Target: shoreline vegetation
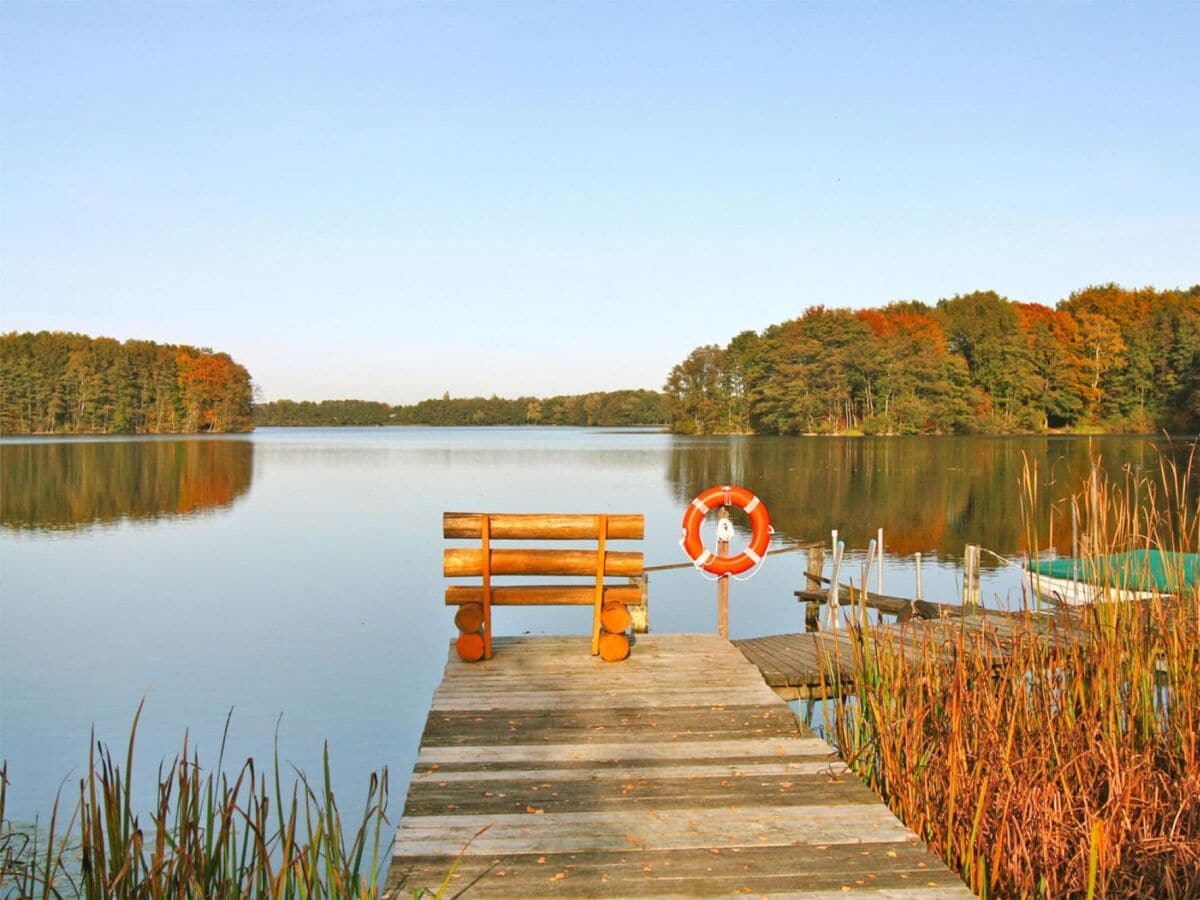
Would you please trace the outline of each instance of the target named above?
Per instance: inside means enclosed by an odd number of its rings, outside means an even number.
[[[180,897],[377,898],[389,865],[388,776],[387,768],[370,773],[360,819],[344,821],[332,788],[328,744],[324,747],[321,778],[313,780],[296,768],[285,780],[277,745],[271,766],[259,768],[251,757],[235,770],[225,768],[225,745],[232,713],[227,718],[215,769],[203,765],[185,735],[179,755],[158,764],[154,809],[142,814],[133,808],[133,795],[143,793],[133,782],[136,735],[143,706],[137,706],[123,762],[93,736],[85,770],[73,804],[59,790],[46,823],[20,828],[5,818],[8,766],[0,761],[0,895],[43,898],[78,897],[94,900]]]
[[[47,332],[0,335],[0,434],[150,434],[251,431],[254,427],[499,426],[544,425],[595,427],[660,426],[678,434],[779,435],[1109,434],[1188,433],[1200,432],[1200,284],[1184,289],[1127,288],[1107,283],[1078,290],[1053,306],[1014,301],[988,290],[927,302],[909,299],[870,309],[809,308],[798,318],[734,336],[726,345],[699,346],[670,370],[662,391],[635,389],[552,396],[432,398],[401,405],[355,399],[253,402],[250,372],[227,355],[205,348]]]
[[[1061,431],[1088,433],[1194,433],[1200,425],[1200,283],[1185,290],[1128,289],[1112,283],[1079,289],[1053,306],[1013,301],[992,291],[979,291],[927,303],[913,299],[867,309],[810,308],[798,318],[734,336],[726,345],[700,346],[671,370],[665,385],[674,431],[682,433],[833,434],[1028,434]]]
[[[279,400],[255,404],[252,414],[255,426],[274,427],[377,426],[569,426],[600,427],[669,426],[670,416],[664,395],[651,390],[632,389],[541,398],[523,397],[512,399],[493,397],[452,398],[449,394],[406,405],[398,405],[354,399],[315,401]]]
[[[1018,618],[998,666],[996,639],[958,629],[914,645],[852,625],[848,630],[857,696],[840,695],[840,679],[831,676],[825,729],[849,766],[981,897],[1142,897],[1191,898],[1200,895],[1200,590],[1138,602],[1100,602],[1074,611],[1072,639],[1059,641],[1038,626],[1035,612]],[[1122,481],[1093,481],[1069,501],[1079,516],[1085,560],[1102,561],[1113,551],[1136,548],[1195,553],[1200,547],[1200,506],[1189,488],[1198,458],[1194,453],[1183,466],[1162,459],[1157,476],[1127,474]],[[1024,508],[1037,509],[1038,472],[1030,466],[1024,475]],[[1026,515],[1029,548],[1049,544],[1044,525]]]

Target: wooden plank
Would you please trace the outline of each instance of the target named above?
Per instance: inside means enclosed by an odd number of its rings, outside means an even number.
[[[745,776],[819,775],[844,774],[849,771],[839,759],[817,759],[801,757],[784,761],[756,757],[746,761],[721,763],[708,759],[698,759],[686,764],[677,764],[679,760],[667,759],[660,765],[650,765],[645,761],[636,761],[631,765],[616,760],[601,764],[594,762],[573,767],[515,768],[498,768],[484,763],[477,767],[449,769],[425,767],[413,775],[415,779],[427,779],[435,781],[486,782],[512,780],[553,781],[585,778],[593,783],[607,779],[618,780],[661,778],[725,778]]]
[[[596,540],[600,534],[598,516],[591,514],[547,514],[543,513],[507,514],[490,514],[492,539],[545,540]],[[447,539],[479,539],[481,532],[482,513],[444,512],[443,517],[443,537]],[[608,514],[606,533],[607,540],[641,540],[644,536],[644,516],[640,514]]]
[[[594,693],[562,692],[513,692],[507,695],[500,692],[483,696],[466,694],[436,693],[432,709],[442,711],[502,710],[517,711],[543,709],[550,705],[572,709],[596,707],[597,698]],[[740,691],[730,688],[722,688],[679,692],[669,698],[657,693],[647,699],[643,705],[648,709],[670,708],[678,704],[681,699],[689,700],[696,705],[743,705],[762,699],[758,691]],[[615,703],[633,702],[639,699],[639,691],[635,689],[618,691],[605,691],[605,697]]]
[[[811,634],[796,635],[800,640],[796,644],[807,644],[809,649],[807,656],[803,656],[789,646],[779,646],[770,641],[763,639],[752,641],[738,642],[739,649],[754,663],[759,667],[769,684],[773,686],[791,686],[804,685],[820,678]]]
[[[865,845],[843,844],[786,847],[700,848],[645,850],[633,845],[615,853],[467,854],[451,880],[450,893],[469,886],[465,896],[522,896],[599,894],[605,896],[706,896],[747,893],[776,898],[786,896],[816,897],[963,898],[963,887],[918,845],[910,842],[883,842]],[[398,875],[387,887],[393,891],[403,886],[407,896],[427,885],[437,886],[445,876],[442,857],[412,857],[403,883]]]
[[[776,674],[776,680],[770,683],[791,686],[805,686],[820,683],[822,666],[819,658],[814,634],[789,635],[796,640],[783,647],[770,643],[763,643],[754,648],[752,659],[757,662],[759,657],[772,661],[772,671]]]
[[[424,779],[411,783],[403,815],[420,816],[508,813],[528,813],[531,808],[537,814],[609,811],[619,818],[639,808],[648,807],[658,811],[762,805],[781,809],[799,806],[811,807],[878,806],[878,798],[847,773],[780,774],[771,776],[752,769],[737,774],[712,776],[687,775],[672,777],[660,772],[646,777],[592,778],[581,777],[528,779],[497,778],[482,782],[458,780]],[[847,777],[860,789],[847,791],[845,787]]]
[[[702,715],[700,710],[692,709],[676,715],[655,715],[661,710],[650,710],[645,715],[577,716],[587,710],[570,710],[535,718],[519,712],[482,710],[475,712],[431,711],[422,739],[422,746],[464,746],[487,747],[509,744],[525,744],[542,741],[549,743],[605,743],[615,734],[628,738],[659,739],[669,741],[700,741],[717,739],[722,735],[782,736],[796,733],[796,725],[789,709]]]
[[[831,752],[828,744],[817,737],[759,738],[737,737],[713,741],[697,741],[681,746],[668,742],[596,742],[592,744],[540,744],[530,745],[512,744],[488,748],[487,759],[491,763],[513,762],[523,764],[541,761],[556,767],[566,762],[609,760],[645,761],[659,759],[673,760],[681,758],[744,758],[748,756],[783,757],[805,752],[828,756]],[[475,747],[423,746],[419,749],[418,764],[445,765],[480,762],[480,752]]]
[[[793,808],[789,810],[773,804],[712,809],[669,810],[667,815],[652,809],[633,809],[617,818],[610,812],[479,814],[401,817],[395,845],[406,855],[444,854],[452,859],[480,828],[491,827],[470,846],[473,853],[625,851],[630,845],[629,835],[634,835],[644,849],[715,848],[750,846],[787,846],[798,842],[824,844],[892,842],[916,839],[881,803]]]
[[[493,586],[491,606],[572,605],[592,605],[595,597],[595,586],[572,584],[555,585],[520,585]],[[445,590],[445,605],[455,605],[482,602],[482,585],[450,585]],[[604,602],[620,602],[626,604],[636,604],[641,598],[641,589],[634,585],[605,585],[604,590]]]
[[[490,554],[490,571],[492,576],[524,575],[569,576],[595,576],[596,564],[596,552],[586,550],[515,549],[491,549]],[[445,577],[477,577],[483,573],[482,552],[479,548],[448,548],[443,550],[443,573]],[[614,551],[606,554],[604,574],[608,576],[640,576],[643,572],[643,554],[639,551]]]

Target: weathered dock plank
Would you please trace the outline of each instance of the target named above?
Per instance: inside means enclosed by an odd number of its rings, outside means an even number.
[[[444,679],[435,693],[397,835],[387,895],[410,896],[413,888],[437,888],[469,842],[446,896],[692,896],[744,893],[784,897],[971,897],[970,892],[846,768],[826,744],[804,728],[764,682],[757,668],[724,639],[710,635],[641,635],[630,659],[611,665],[589,656],[586,637],[497,638],[495,659],[468,665],[451,653]]]
[[[1072,613],[1048,615],[982,611],[975,614],[926,620],[914,619],[902,623],[873,624],[868,627],[874,640],[889,642],[913,661],[930,652],[943,654],[963,635],[973,652],[988,653],[997,665],[1003,662],[1015,640],[1027,635],[1047,644],[1085,640]],[[837,669],[843,690],[853,691],[854,639],[848,626],[840,629],[790,633],[738,640],[732,642],[760,672],[764,681],[783,699],[821,698],[832,688],[833,670]]]

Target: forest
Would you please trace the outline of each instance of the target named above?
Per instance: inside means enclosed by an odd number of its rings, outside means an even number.
[[[880,308],[852,310],[814,306],[795,319],[734,336],[726,346],[701,346],[671,370],[665,386],[673,430],[679,433],[864,434],[1037,433],[1049,430],[1194,433],[1200,429],[1200,284],[1184,290],[1129,289],[1107,284],[1085,287],[1051,307],[1014,301],[989,291],[958,295],[929,304],[915,300],[894,302]]]
[[[392,406],[386,403],[355,400],[302,401],[280,400],[254,405],[254,424],[263,426],[397,425],[452,426],[489,425],[555,425],[608,427],[625,426],[666,425],[670,416],[663,395],[650,390],[621,390],[544,398],[526,397],[511,399],[496,397],[453,398],[446,394],[441,399],[427,399],[411,405]]]
[[[225,354],[208,349],[138,340],[119,341],[105,337],[93,338],[78,333],[45,332],[0,334],[0,434],[76,434],[238,432],[251,430],[251,380],[248,371]]]

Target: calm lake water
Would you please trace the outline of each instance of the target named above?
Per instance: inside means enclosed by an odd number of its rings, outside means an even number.
[[[1050,502],[1084,477],[1095,454],[1111,472],[1127,467],[1156,469],[1164,441],[1139,438],[681,438],[654,432],[557,429],[263,429],[250,436],[217,438],[6,440],[0,445],[0,755],[10,763],[10,817],[22,821],[47,812],[58,784],[83,773],[92,726],[98,739],[123,747],[137,702],[145,695],[135,775],[148,797],[160,759],[173,756],[187,730],[204,763],[214,764],[226,713],[234,710],[227,758],[269,761],[277,723],[282,759],[317,774],[323,741],[330,743],[336,787],[345,809],[357,809],[370,771],[389,766],[394,817],[398,816],[431,692],[440,678],[453,628],[451,611],[442,604],[440,515],[444,510],[642,512],[646,515],[645,556],[649,565],[683,560],[677,541],[684,504],[709,484],[735,481],[753,488],[769,507],[781,543],[828,539],[830,528],[840,528],[855,581],[867,542],[883,526],[886,546],[885,592],[912,594],[912,552],[925,553],[925,595],[950,600],[959,592],[957,563],[968,540],[1015,560],[1024,548],[1019,484],[1024,460],[1037,461],[1045,485],[1039,515],[1044,527]],[[735,637],[802,629],[803,615],[791,593],[803,584],[803,553],[770,556],[760,574],[731,588],[731,631]],[[689,569],[652,575],[649,618],[654,631],[715,629],[714,588]],[[590,615],[582,608],[499,610],[496,633],[589,633]],[[1022,599],[1016,569],[984,558],[983,594],[992,605],[1018,605]]]

